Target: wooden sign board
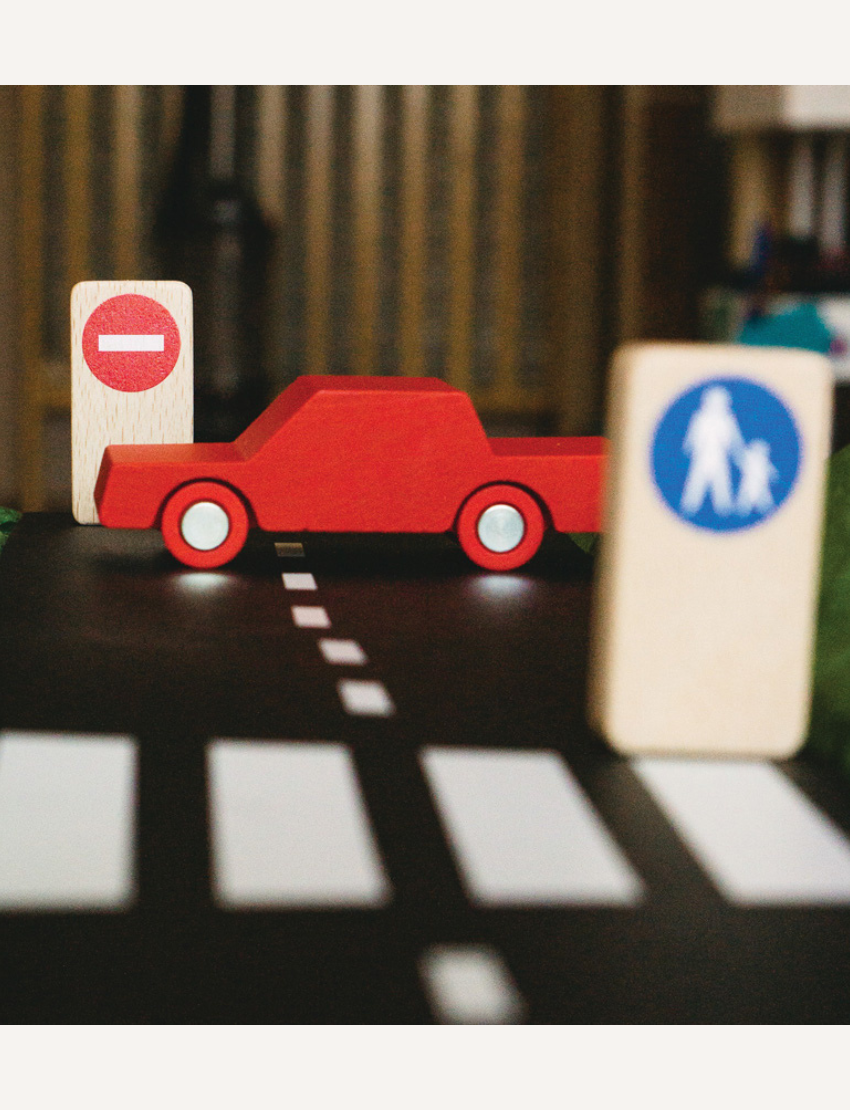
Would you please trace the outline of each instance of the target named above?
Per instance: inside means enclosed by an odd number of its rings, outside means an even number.
[[[93,281],[76,284],[71,295],[72,440],[72,503],[74,518],[80,523],[98,523],[94,489],[104,450],[110,444],[181,443],[193,441],[193,333],[191,289],[183,283],[167,281]]]
[[[808,719],[826,465],[830,443],[832,376],[827,358],[809,352],[725,345],[668,343],[630,346],[617,353],[612,369],[608,413],[610,448],[608,487],[595,597],[590,690],[590,719],[619,751],[787,757],[803,742]]]

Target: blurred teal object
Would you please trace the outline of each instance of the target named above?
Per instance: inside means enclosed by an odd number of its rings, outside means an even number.
[[[16,524],[21,518],[22,514],[14,510],[0,507],[0,549],[1,551],[10,533]]]
[[[744,324],[737,341],[745,345],[797,348],[828,354],[832,348],[833,336],[814,304],[807,303],[772,315],[759,315],[750,317]]]

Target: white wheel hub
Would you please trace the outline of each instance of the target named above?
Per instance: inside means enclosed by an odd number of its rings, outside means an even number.
[[[200,551],[210,551],[220,546],[228,537],[230,530],[230,520],[225,510],[217,503],[210,501],[201,501],[193,504],[183,514],[180,525],[180,532],[185,542],[194,549]]]
[[[477,533],[479,541],[488,551],[501,554],[514,550],[521,542],[525,534],[525,521],[520,511],[512,505],[500,503],[490,506],[482,512],[477,524]]]

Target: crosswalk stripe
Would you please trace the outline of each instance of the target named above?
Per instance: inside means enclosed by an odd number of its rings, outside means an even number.
[[[483,905],[632,905],[642,896],[642,884],[611,837],[598,814],[558,755],[550,751],[515,751],[442,748],[425,748],[422,762],[466,886],[473,901]]]
[[[633,761],[634,769],[700,864],[705,868],[723,895],[732,902],[744,905],[850,904],[850,841],[777,767],[765,762],[724,760],[643,758]]]
[[[214,884],[217,899],[228,908],[381,906],[389,899],[390,890],[372,834],[350,752],[340,744],[216,740],[209,745],[208,755]]]
[[[0,734],[0,909],[29,910],[118,910],[127,908],[134,898],[134,856],[136,744],[131,737],[6,731]]]

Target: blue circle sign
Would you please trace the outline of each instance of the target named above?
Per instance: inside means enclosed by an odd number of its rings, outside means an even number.
[[[801,457],[801,440],[793,417],[781,399],[763,385],[740,377],[718,377],[701,382],[672,401],[656,427],[651,450],[651,472],[657,488],[666,504],[681,520],[700,528],[722,532],[736,531],[756,525],[770,517],[789,496],[799,472]]]

